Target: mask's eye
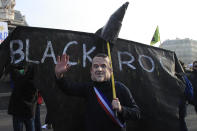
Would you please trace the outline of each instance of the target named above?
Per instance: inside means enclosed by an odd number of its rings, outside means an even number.
[[[106,68],[106,66],[107,65],[103,64],[102,63],[101,68]]]
[[[99,66],[100,65],[95,64],[94,63],[93,68],[97,69]]]

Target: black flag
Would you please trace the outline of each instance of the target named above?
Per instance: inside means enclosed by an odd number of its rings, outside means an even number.
[[[130,2],[127,2],[124,4],[117,10],[112,14],[105,26],[100,29],[96,32],[96,35],[100,36],[100,37],[109,42],[110,42],[114,43],[117,39],[121,28],[123,19],[127,8],[129,3]]]

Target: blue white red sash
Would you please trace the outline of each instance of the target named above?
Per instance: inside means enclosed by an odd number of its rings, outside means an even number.
[[[97,99],[99,103],[104,110],[107,114],[108,116],[109,114],[109,116],[112,120],[114,122],[120,126],[121,128],[125,127],[125,124],[122,124],[118,118],[117,118],[112,110],[112,107],[110,106],[111,104],[110,105],[108,101],[105,97],[105,96],[94,87],[94,90],[96,94]]]

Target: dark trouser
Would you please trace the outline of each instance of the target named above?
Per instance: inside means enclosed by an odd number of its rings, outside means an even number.
[[[41,126],[40,113],[40,104],[37,104],[35,116],[35,131],[42,131]]]
[[[180,100],[179,107],[179,117],[180,131],[188,131],[187,126],[185,120],[185,118],[187,114],[187,108],[186,110],[187,106],[186,102],[187,101],[183,100],[181,102]]]
[[[29,119],[16,116],[13,116],[13,125],[14,131],[23,131],[23,124],[25,124],[26,130],[27,131],[35,131],[34,125],[35,127],[34,122],[34,118],[29,118]]]

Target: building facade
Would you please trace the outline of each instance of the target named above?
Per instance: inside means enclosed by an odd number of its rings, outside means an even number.
[[[22,15],[20,11],[14,10],[14,7],[16,3],[15,0],[0,0],[0,21],[2,22],[6,22],[8,25],[8,30],[10,34],[17,26],[26,26],[28,25],[26,21],[24,16]]]
[[[160,46],[160,48],[166,49],[172,51],[174,51],[176,54],[179,60],[183,61],[186,64],[190,64],[194,61],[197,60],[197,42],[196,40],[192,40],[187,38],[186,39],[182,39],[168,40],[164,41]]]

